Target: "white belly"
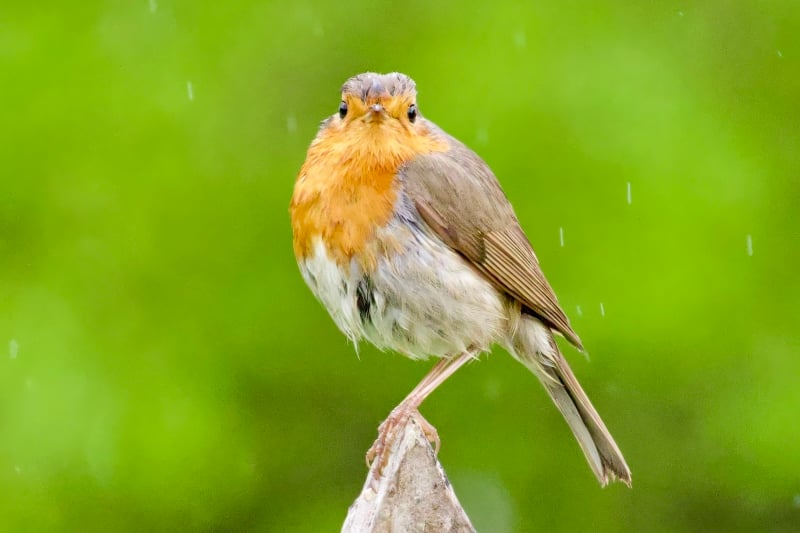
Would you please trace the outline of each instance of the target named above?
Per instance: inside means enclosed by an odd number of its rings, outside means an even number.
[[[369,275],[365,275],[356,261],[352,261],[349,272],[344,272],[329,256],[321,241],[316,241],[313,255],[299,264],[302,274],[310,288],[327,309],[340,329],[355,343],[364,338],[380,349],[392,349],[413,358],[454,356],[467,350],[487,350],[494,342],[505,342],[509,333],[510,302],[468,265],[466,261],[435,238],[414,230],[404,252],[393,255],[391,259],[379,259],[376,269]]]

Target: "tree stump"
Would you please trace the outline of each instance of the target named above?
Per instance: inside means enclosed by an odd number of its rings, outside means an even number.
[[[388,461],[380,477],[376,477],[377,462],[372,465],[361,493],[350,508],[341,533],[379,533],[389,532],[404,533],[475,532],[474,528],[460,504],[450,483],[430,444],[419,426],[412,417],[392,444]]]

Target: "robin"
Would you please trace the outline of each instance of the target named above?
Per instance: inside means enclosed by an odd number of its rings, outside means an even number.
[[[583,344],[570,325],[509,202],[492,171],[477,154],[422,116],[417,106],[415,82],[401,73],[379,74],[369,72],[352,77],[342,86],[342,99],[337,112],[322,122],[297,178],[290,206],[294,251],[305,282],[342,331],[354,343],[364,339],[381,349],[392,349],[413,359],[438,358],[436,365],[379,427],[379,434],[366,459],[385,461],[388,445],[410,418],[415,418],[438,449],[439,440],[435,430],[417,410],[425,398],[460,367],[498,344],[536,375],[568,424],[602,487],[615,479],[630,485],[631,474],[621,452],[562,355],[553,337],[559,334],[582,352]]]

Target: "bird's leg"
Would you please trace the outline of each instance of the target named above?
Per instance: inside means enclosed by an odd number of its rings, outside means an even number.
[[[367,453],[366,458],[369,467],[376,459],[379,465],[375,472],[377,478],[388,460],[388,452],[399,430],[405,427],[410,419],[414,418],[420,426],[429,441],[434,444],[436,454],[440,447],[440,441],[436,430],[420,413],[418,408],[425,399],[430,394],[459,368],[475,358],[475,353],[468,351],[452,358],[441,359],[422,380],[403,400],[398,406],[394,408],[387,418],[378,428],[378,437]]]

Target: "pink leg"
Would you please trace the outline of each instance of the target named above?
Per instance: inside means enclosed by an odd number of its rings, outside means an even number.
[[[380,468],[376,470],[376,476],[386,463],[391,445],[399,430],[405,427],[410,418],[414,418],[420,425],[428,440],[434,443],[437,454],[441,445],[436,429],[419,413],[418,409],[421,404],[430,394],[459,368],[476,357],[473,352],[465,352],[455,357],[447,359],[441,359],[422,380],[403,400],[398,406],[394,408],[388,417],[378,428],[378,438],[369,450],[366,457],[368,466],[376,459],[380,461]]]

